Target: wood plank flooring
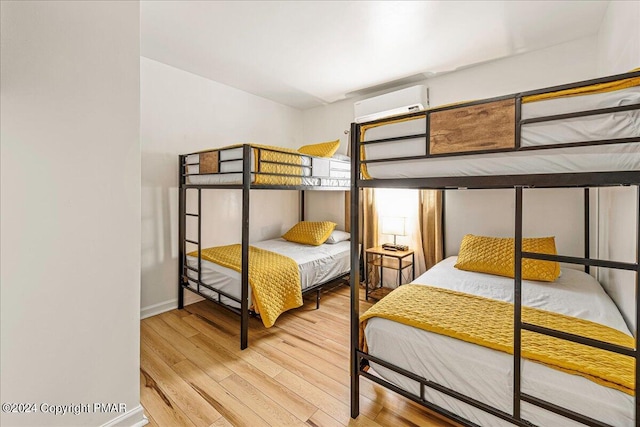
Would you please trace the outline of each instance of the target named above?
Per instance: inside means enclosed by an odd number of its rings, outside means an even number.
[[[323,292],[320,310],[315,310],[315,296],[308,296],[303,307],[283,314],[272,328],[266,330],[259,319],[251,319],[249,334],[249,349],[239,351],[239,317],[209,302],[205,301],[142,320],[141,325],[141,402],[152,427],[175,426],[307,426],[319,427],[350,426],[449,427],[454,425],[416,404],[366,379],[361,379],[361,414],[356,421],[350,418],[349,403],[349,287],[342,286]],[[371,305],[361,300],[361,310]]]

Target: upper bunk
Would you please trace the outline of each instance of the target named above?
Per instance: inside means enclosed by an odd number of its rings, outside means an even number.
[[[351,163],[349,157],[326,152],[329,156],[324,157],[302,153],[293,149],[255,144],[239,144],[187,154],[180,155],[180,186],[188,188],[243,188],[243,182],[248,188],[259,189],[319,190],[347,191],[350,187]]]
[[[640,183],[640,69],[629,73],[493,98],[444,106],[420,112],[386,118],[362,124],[352,124],[352,155],[356,161],[355,187],[447,188],[504,188],[516,186],[547,187],[620,185]]]

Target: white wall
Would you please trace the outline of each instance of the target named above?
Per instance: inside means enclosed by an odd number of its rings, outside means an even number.
[[[600,75],[607,75],[621,73],[640,67],[640,1],[611,1],[609,5],[598,36],[598,70]],[[599,190],[600,197],[599,246],[599,256],[604,259],[633,262],[636,253],[635,236],[637,201],[636,194],[633,188],[604,188]],[[635,278],[632,273],[609,269],[599,269],[598,278],[619,307],[632,330],[635,328]]]
[[[635,187],[612,187],[599,189],[599,217],[598,255],[601,259],[625,262],[636,262],[636,235],[636,213],[638,208],[637,191]],[[597,276],[609,294],[621,310],[626,321],[633,331],[635,327],[635,273],[628,271],[599,268]]]
[[[640,1],[610,1],[598,35],[598,71],[600,75],[609,75],[627,72],[640,66]]]
[[[305,144],[301,137],[302,129],[300,111],[143,57],[141,63],[142,203],[142,293],[141,304],[143,317],[177,307],[178,262],[177,217],[178,155],[243,142],[249,142],[295,148]],[[298,191],[251,191],[250,241],[279,237],[298,221]],[[203,194],[203,244],[211,246],[238,243],[241,237],[241,190],[205,190]],[[187,222],[189,236],[196,241],[196,221]],[[195,197],[189,197],[190,211],[195,212]],[[198,299],[194,294],[186,292],[187,303]]]
[[[523,193],[523,237],[538,237],[555,236],[557,251],[562,255],[582,257],[584,253],[584,189],[525,189]],[[501,190],[469,190],[447,191],[446,196],[446,219],[445,250],[447,256],[457,255],[463,235],[470,234],[504,237],[513,237],[515,224],[515,191],[510,189]],[[567,265],[566,267],[581,268],[580,266]]]
[[[0,424],[8,426],[100,426],[122,416],[120,425],[142,424],[143,416],[139,401],[140,190],[139,97],[139,2],[1,2],[1,10],[1,286],[1,401],[57,405],[105,403],[124,403],[127,413],[90,411],[78,414],[55,415],[40,411],[28,414],[1,413]]]
[[[498,96],[596,77],[597,64],[596,37],[590,37],[549,48],[487,63],[431,78],[422,82],[409,85],[424,84],[429,88],[431,107],[456,102]],[[454,205],[455,209],[447,209],[446,231],[448,255],[457,253],[461,237],[469,231],[469,225],[478,233],[485,228],[478,226],[480,219],[487,230],[505,235],[513,233],[513,192],[505,191],[485,192],[481,195],[470,192],[452,192],[447,193],[447,207]],[[353,120],[353,102],[366,97],[360,97],[305,111],[304,124],[305,136],[309,139],[317,140],[341,138],[341,150],[346,150],[347,138],[344,134]],[[528,228],[533,232],[547,235],[559,232],[565,237],[558,238],[558,245],[572,254],[581,254],[582,243],[572,239],[568,243],[566,230],[572,230],[576,223],[582,224],[582,202],[555,212],[558,225],[545,232],[542,217],[531,219]],[[563,200],[567,190],[553,190],[548,193],[555,200]],[[319,206],[326,204],[322,198],[324,194],[319,194],[315,203]],[[467,219],[451,217],[456,212],[464,212]],[[475,203],[478,197],[482,198],[482,203]]]
[[[596,77],[597,56],[595,47],[598,41],[594,36],[560,45],[491,62],[429,79],[426,83],[429,88],[430,102],[431,107],[467,100],[480,99],[547,87]]]

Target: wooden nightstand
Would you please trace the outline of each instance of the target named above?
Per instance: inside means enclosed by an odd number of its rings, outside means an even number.
[[[415,270],[414,266],[415,258],[414,251],[410,249],[405,251],[392,251],[384,249],[380,246],[372,248],[366,249],[366,262],[367,268],[365,269],[366,299],[370,297],[377,299],[381,299],[393,289],[383,287],[383,273],[384,269],[397,270],[397,286],[403,285],[403,273],[405,269],[411,268],[411,280],[415,280]],[[371,283],[369,280],[377,275],[375,282]]]

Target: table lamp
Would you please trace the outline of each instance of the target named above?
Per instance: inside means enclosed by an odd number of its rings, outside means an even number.
[[[390,234],[394,236],[394,240],[393,245],[396,246],[396,238],[398,235],[402,236],[406,236],[406,217],[396,216],[383,216],[382,221],[381,230],[382,234]]]

